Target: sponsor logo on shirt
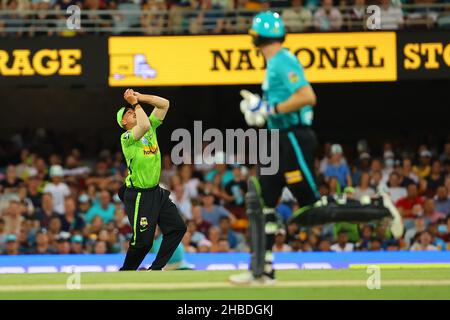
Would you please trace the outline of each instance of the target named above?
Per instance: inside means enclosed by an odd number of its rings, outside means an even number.
[[[151,146],[144,146],[143,151],[145,156],[146,155],[156,154],[158,151],[159,150],[158,145],[155,145]]]

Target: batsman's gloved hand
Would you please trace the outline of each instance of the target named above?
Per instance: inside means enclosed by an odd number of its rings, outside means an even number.
[[[248,125],[261,127],[264,125],[267,118],[273,111],[270,105],[257,94],[254,94],[246,90],[241,90],[240,93],[243,99],[241,100],[240,107],[241,111],[244,115],[246,121]]]

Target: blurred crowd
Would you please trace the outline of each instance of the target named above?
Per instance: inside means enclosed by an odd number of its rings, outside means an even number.
[[[448,28],[450,24],[450,7],[433,7],[432,4],[449,4],[449,0],[0,0],[0,36],[28,36],[47,35],[73,36],[77,34],[91,33],[156,35],[167,34],[203,34],[246,33],[256,12],[275,8],[284,18],[288,32],[355,30],[369,29],[367,21],[372,12],[366,9],[371,5],[378,5],[380,9],[380,28],[384,30],[394,30],[406,28]],[[84,30],[67,30],[66,25],[68,15],[65,10],[72,5],[77,5],[81,10],[81,25]],[[419,7],[403,9],[404,4],[415,4]],[[5,28],[15,28],[13,32],[4,32]],[[61,10],[60,13],[46,12],[49,10]],[[32,10],[30,14],[24,14],[22,10]],[[2,10],[8,10],[7,14],[2,14]]]
[[[70,148],[63,152],[47,148],[48,142],[16,139],[9,143],[8,156],[0,150],[1,158],[8,159],[6,165],[0,168],[0,252],[7,255],[28,254],[117,253],[126,251],[133,231],[117,193],[122,184],[127,171],[121,151],[102,150],[95,158],[83,156],[81,149]],[[422,250],[429,251],[450,249],[450,141],[439,146],[423,145],[412,148],[385,142],[381,154],[371,154],[368,144],[362,141],[355,146],[326,143],[316,161],[319,190],[322,196],[332,196],[339,199],[353,198],[363,200],[375,196],[380,189],[389,192],[404,218],[405,232],[401,240],[393,240],[385,222],[362,224],[341,223],[307,228],[286,221],[300,205],[285,188],[277,206],[280,222],[273,251],[278,252],[335,251]],[[171,191],[171,196],[186,222],[188,230],[182,242],[185,252],[248,252],[248,221],[245,210],[246,179],[257,171],[253,166],[223,164],[225,155],[217,152],[212,165],[203,164],[174,166],[168,154],[162,156],[161,185]]]

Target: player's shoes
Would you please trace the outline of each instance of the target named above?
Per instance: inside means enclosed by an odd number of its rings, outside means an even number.
[[[393,203],[390,196],[385,192],[381,192],[380,195],[381,196],[383,200],[383,205],[390,211],[392,218],[390,228],[392,235],[397,239],[401,238],[404,232],[404,227],[401,215],[396,207]]]
[[[261,277],[255,278],[251,272],[246,272],[244,273],[237,274],[229,276],[229,280],[232,284],[239,285],[272,285],[276,283],[276,280],[274,276],[274,272],[269,273],[271,274],[264,273]]]

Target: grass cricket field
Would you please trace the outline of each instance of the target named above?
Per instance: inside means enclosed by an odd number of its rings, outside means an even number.
[[[66,283],[70,274],[61,273],[53,274],[8,274],[0,275],[0,299],[167,299],[253,299],[257,300],[290,299],[450,299],[450,269],[381,269],[381,288],[369,290],[366,285],[369,274],[363,269],[321,270],[279,270],[277,284],[270,286],[234,286],[227,282],[227,277],[239,271],[188,271],[142,272],[84,273],[80,275],[80,289],[67,289]]]

